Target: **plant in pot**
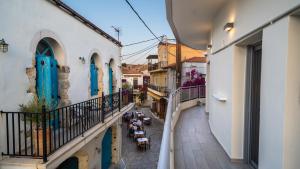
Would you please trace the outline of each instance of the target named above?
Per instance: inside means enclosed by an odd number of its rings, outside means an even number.
[[[30,132],[32,132],[32,137],[34,149],[34,155],[37,156],[42,156],[43,154],[43,136],[42,115],[44,102],[41,102],[36,99],[32,99],[31,101],[24,105],[24,104],[19,105],[19,111],[23,113],[25,113],[23,118],[26,118],[26,122],[28,126],[32,124],[32,130],[34,131],[24,131],[30,133],[25,135],[30,136],[31,136]],[[47,150],[47,154],[51,153],[50,152],[50,136],[51,132],[50,131],[50,127],[49,123],[47,123],[51,117],[49,117],[49,113],[45,113],[46,123],[46,132]],[[46,112],[49,112],[49,109],[46,105]]]

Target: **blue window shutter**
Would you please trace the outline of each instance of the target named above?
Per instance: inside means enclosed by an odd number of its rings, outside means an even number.
[[[94,75],[95,73],[95,83],[94,81],[95,85],[95,95],[98,95],[98,88],[99,90],[98,85],[98,69],[95,65],[94,73],[95,71]]]
[[[51,100],[52,102],[51,96],[51,92],[52,88],[51,83],[51,62],[49,57],[42,55],[37,55],[36,58],[36,64],[37,76],[36,85],[37,93],[39,100],[43,102],[49,107],[51,106]]]
[[[51,103],[52,108],[56,108],[58,105],[58,68],[57,61],[53,58],[51,58],[51,75],[52,87],[51,85],[52,92],[51,90],[52,96],[52,105]]]
[[[109,93],[112,94],[113,92],[113,72],[111,67],[109,67]]]
[[[98,91],[98,76],[97,69],[95,65],[96,64],[91,64],[90,67],[90,81],[91,85],[90,83],[91,89],[91,96],[97,95]]]

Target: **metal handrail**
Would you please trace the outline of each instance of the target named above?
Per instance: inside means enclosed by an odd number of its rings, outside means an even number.
[[[78,103],[62,107],[48,111],[44,105],[41,112],[34,113],[26,112],[7,112],[1,111],[1,115],[5,123],[5,128],[2,130],[6,132],[6,151],[1,154],[7,156],[19,157],[42,158],[45,163],[48,157],[65,145],[76,138],[83,135],[87,131],[98,124],[104,122],[108,117],[113,116],[114,112],[119,111],[125,106],[133,102],[133,90],[131,89],[126,91],[119,89],[119,92],[107,95],[102,94],[102,97],[95,98]]]
[[[158,164],[157,169],[169,169],[171,164],[170,157],[171,148],[171,134],[172,130],[171,125],[172,127],[173,114],[179,105],[180,102],[183,102],[195,99],[201,98],[205,98],[205,86],[200,85],[202,86],[197,86],[181,87],[174,91],[170,93],[167,108],[162,139],[160,151]],[[186,98],[183,97],[183,94],[187,94],[188,97]],[[199,91],[197,92],[193,91],[195,90]]]

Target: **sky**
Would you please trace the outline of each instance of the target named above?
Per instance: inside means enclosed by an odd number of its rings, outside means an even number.
[[[111,26],[119,27],[121,29],[120,40],[123,45],[145,40],[153,39],[154,37],[147,29],[138,18],[128,5],[125,0],[63,0],[63,2],[70,6],[80,14],[89,20],[100,28],[104,31],[117,39],[117,34]],[[174,39],[174,36],[166,18],[165,0],[128,0],[150,28],[157,36],[166,35],[167,38]],[[153,40],[143,44],[130,46],[122,48],[122,58],[123,58],[122,62],[132,64],[140,64],[147,63],[146,57],[150,54],[157,54],[157,47],[155,46],[158,42],[157,40]],[[149,49],[142,53],[134,56],[126,54],[134,53],[146,48],[149,47]]]

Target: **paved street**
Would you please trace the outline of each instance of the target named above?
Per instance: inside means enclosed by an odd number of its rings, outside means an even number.
[[[122,128],[122,138],[122,157],[125,162],[127,166],[127,169],[156,169],[159,156],[160,147],[162,135],[163,125],[163,123],[154,118],[149,110],[149,108],[142,108],[138,111],[141,111],[147,115],[145,116],[151,116],[152,118],[152,125],[148,126],[145,126],[146,134],[147,132],[147,137],[151,136],[151,149],[146,151],[142,152],[138,150],[136,144],[132,139],[127,137],[127,128],[126,123],[123,123]]]

